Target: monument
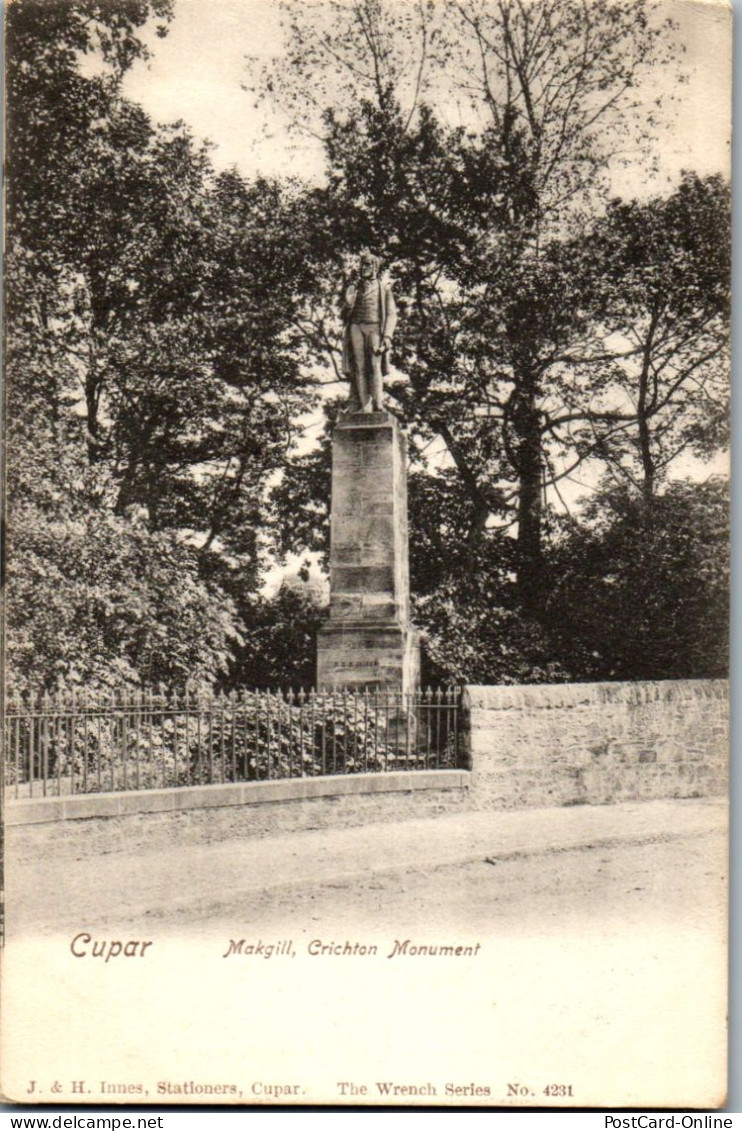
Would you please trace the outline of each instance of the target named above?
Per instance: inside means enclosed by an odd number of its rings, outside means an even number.
[[[396,309],[390,281],[380,276],[378,259],[366,250],[361,255],[358,282],[346,288],[343,296],[345,329],[342,368],[352,384],[348,410],[340,416],[332,435],[332,477],[329,617],[318,633],[317,682],[320,689],[371,689],[413,691],[419,683],[419,639],[410,619],[407,504],[407,440],[396,418],[383,409],[383,383],[396,322]]]

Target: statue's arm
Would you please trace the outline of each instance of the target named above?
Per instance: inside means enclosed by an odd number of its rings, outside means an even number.
[[[341,310],[343,321],[347,323],[352,312],[355,301],[356,293],[357,288],[352,284],[343,285],[341,299]]]
[[[396,328],[397,322],[397,309],[391,284],[387,282],[386,289],[386,319],[384,329],[384,337],[390,344]]]

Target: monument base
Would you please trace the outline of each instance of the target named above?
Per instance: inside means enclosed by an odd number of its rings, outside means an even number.
[[[397,690],[407,695],[419,687],[420,667],[419,632],[414,627],[403,628],[398,624],[386,624],[362,622],[341,624],[327,622],[319,628],[317,646],[317,686],[325,690]]]
[[[330,573],[330,605],[328,621],[319,629],[317,651],[317,687],[322,690],[340,689],[401,691],[407,695],[419,685],[419,637],[410,621],[406,472],[407,468],[406,438],[394,416],[384,412],[342,414],[333,432]]]

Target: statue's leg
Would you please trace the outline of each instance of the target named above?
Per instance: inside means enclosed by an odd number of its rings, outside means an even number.
[[[379,329],[375,328],[369,335],[369,343],[371,358],[370,392],[374,410],[383,411],[383,388],[381,342],[381,335]]]
[[[359,325],[350,324],[350,339],[353,363],[353,379],[351,403],[351,411],[362,411],[366,403],[368,396],[365,374],[365,361],[366,349],[364,335]]]

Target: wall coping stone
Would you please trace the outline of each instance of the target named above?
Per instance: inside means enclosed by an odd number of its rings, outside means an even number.
[[[660,701],[684,701],[708,699],[727,700],[729,696],[729,685],[727,679],[709,680],[685,680],[512,685],[467,685],[464,689],[464,705],[470,709],[496,711],[521,708],[538,709],[549,709],[611,703],[638,704]]]
[[[268,781],[180,787],[161,789],[84,794],[5,800],[5,826],[42,823],[70,819],[119,816],[135,814],[291,801],[310,798],[433,790],[467,789],[472,776],[468,770],[413,770],[345,775],[335,775]]]

